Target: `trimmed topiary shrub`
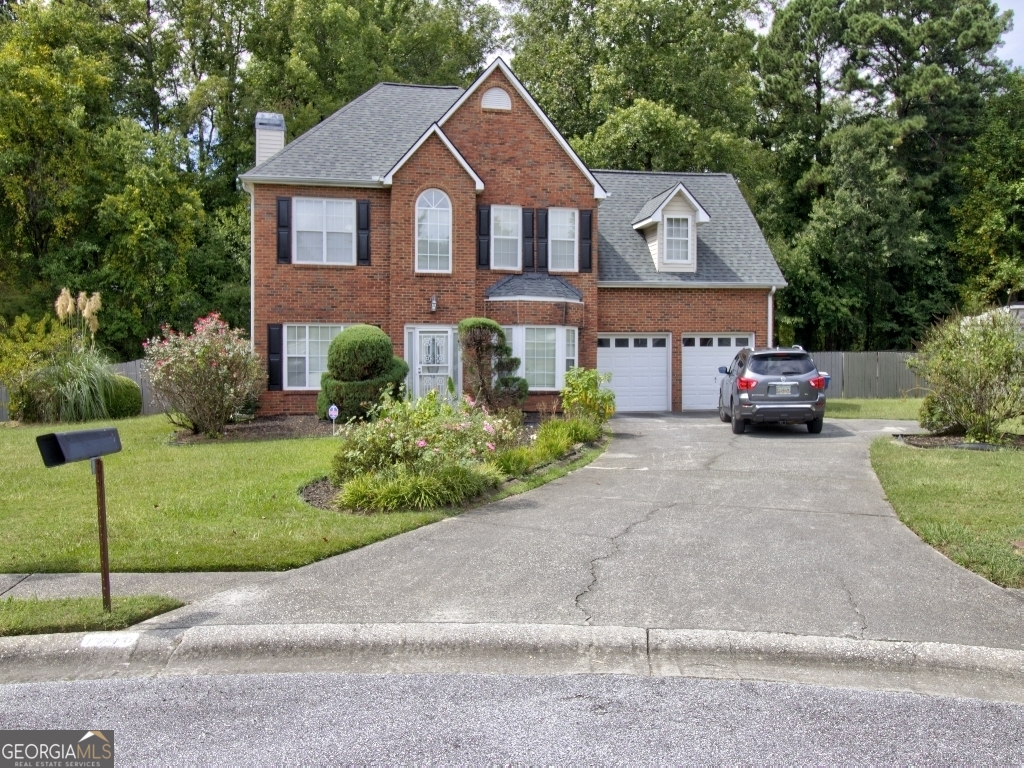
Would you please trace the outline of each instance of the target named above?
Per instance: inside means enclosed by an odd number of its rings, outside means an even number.
[[[346,328],[332,340],[328,352],[328,370],[334,379],[340,382],[354,382],[375,379],[387,373],[392,366],[393,346],[389,337],[379,328],[370,325],[358,324]]]
[[[528,384],[525,379],[512,375],[519,369],[520,360],[513,356],[501,326],[492,319],[473,317],[462,320],[458,327],[459,342],[462,353],[466,384],[477,401],[492,410],[498,410],[510,407],[517,407],[525,401],[528,393]]]
[[[116,375],[113,380],[112,385],[106,396],[106,406],[109,417],[114,419],[129,418],[139,416],[142,412],[143,403],[141,388],[136,382],[126,376]]]
[[[328,352],[328,371],[322,374],[320,391],[317,398],[317,411],[320,419],[326,419],[329,405],[337,405],[341,421],[365,418],[385,392],[397,398],[409,370],[407,363],[394,355],[391,339],[380,329],[369,325],[354,325],[345,329],[332,340]]]

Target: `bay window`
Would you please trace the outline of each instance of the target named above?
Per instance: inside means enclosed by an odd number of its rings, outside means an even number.
[[[531,391],[560,390],[564,387],[564,375],[566,371],[577,365],[578,332],[575,327],[555,326],[504,326],[507,343],[512,347],[513,355],[520,359],[520,366],[517,375],[526,379]]]

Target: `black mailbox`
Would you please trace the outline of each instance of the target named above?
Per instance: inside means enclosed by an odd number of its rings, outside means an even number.
[[[121,451],[122,447],[116,427],[39,435],[36,439],[45,467],[58,466],[72,462],[96,458]]]

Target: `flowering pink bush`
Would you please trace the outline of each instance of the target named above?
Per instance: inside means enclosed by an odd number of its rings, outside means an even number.
[[[146,367],[154,389],[170,408],[171,422],[195,432],[219,437],[230,418],[248,401],[253,401],[262,391],[265,375],[262,362],[240,330],[230,328],[215,312],[195,322],[193,334],[187,335],[176,332],[168,326],[163,327],[163,337],[156,337],[145,343]]]

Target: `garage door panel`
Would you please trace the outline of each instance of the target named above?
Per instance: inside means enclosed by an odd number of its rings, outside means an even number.
[[[728,366],[742,348],[753,346],[754,340],[753,334],[722,332],[713,334],[684,335],[682,343],[682,410],[712,410],[717,408],[721,381],[724,375],[717,372],[720,366]],[[710,338],[710,345],[702,346],[701,342]],[[687,339],[692,339],[692,346],[687,346]]]
[[[612,339],[629,338],[629,347],[608,346],[598,348],[598,370],[603,373],[612,373],[612,379],[609,386],[616,393],[616,409],[621,412],[656,411],[670,410],[668,373],[669,367],[669,350],[667,345],[663,347],[652,347],[651,337],[632,337],[616,336]],[[647,339],[648,346],[635,346],[635,338]]]

